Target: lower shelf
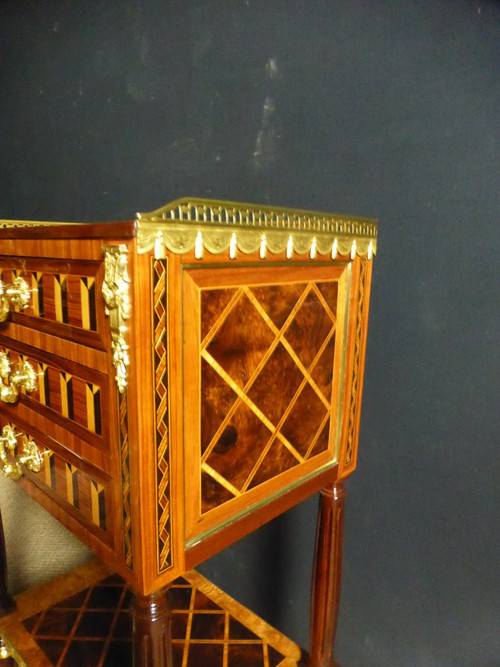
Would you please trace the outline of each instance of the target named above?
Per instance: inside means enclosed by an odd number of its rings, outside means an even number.
[[[112,574],[100,563],[94,561],[52,582],[22,594],[16,598],[17,611],[0,619],[0,634],[9,657],[0,660],[0,665],[26,665],[30,667],[110,667],[132,665],[131,638],[132,634],[131,621],[128,609],[130,594],[123,580],[117,575]],[[190,571],[174,583],[170,591],[170,599],[173,609],[172,636],[175,667],[298,667],[301,663],[302,652],[299,647],[196,572]]]

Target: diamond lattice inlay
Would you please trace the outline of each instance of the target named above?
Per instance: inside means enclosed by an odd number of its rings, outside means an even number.
[[[295,667],[300,656],[300,649],[196,572],[191,571],[173,583],[168,593],[172,614],[172,639],[173,667]],[[123,580],[114,575],[83,590],[23,620],[24,627],[54,667],[111,667],[132,665],[132,621],[129,611],[131,594]]]
[[[329,442],[338,286],[336,281],[327,281],[232,288],[203,289],[201,299],[202,342],[201,347],[201,479],[202,513],[206,512],[326,450]]]

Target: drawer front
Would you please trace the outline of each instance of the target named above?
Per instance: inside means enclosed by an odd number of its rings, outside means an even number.
[[[0,369],[3,365],[3,378],[0,382],[0,402],[5,413],[19,418],[46,433],[75,455],[104,470],[110,471],[110,451],[109,420],[104,418],[109,400],[109,377],[103,373],[23,344],[10,341],[0,334]],[[35,378],[34,386],[13,388],[15,375],[28,367]]]
[[[29,470],[29,464],[24,463],[19,469],[23,480],[27,480],[41,491],[44,497],[50,500],[62,509],[64,513],[70,516],[81,524],[84,529],[109,546],[113,545],[113,533],[111,524],[112,510],[111,504],[113,496],[111,478],[95,468],[80,460],[48,434],[19,418],[14,420],[0,406],[0,434],[7,434],[6,428],[14,432],[17,444],[15,448],[9,448],[0,443],[0,449],[5,458],[3,467],[5,472],[6,467],[5,462],[16,464],[23,457],[23,444],[29,441],[35,444],[42,457],[41,469],[36,472]]]
[[[11,322],[65,339],[100,349],[106,348],[103,332],[105,325],[104,312],[97,304],[103,277],[102,263],[94,261],[11,257],[1,255],[0,262],[1,279],[5,287],[14,285],[17,279],[22,279],[30,292],[27,304],[23,307],[13,304],[9,318]],[[9,327],[4,325],[5,335],[9,335]]]

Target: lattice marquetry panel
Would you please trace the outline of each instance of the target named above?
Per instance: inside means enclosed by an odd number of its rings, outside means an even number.
[[[173,610],[172,635],[174,667],[285,667],[297,667],[300,649],[195,572],[190,572],[175,582],[168,593]],[[103,667],[132,666],[132,623],[128,608],[131,595],[123,580],[115,575],[25,619],[23,625],[54,667],[94,667],[98,665]]]
[[[15,277],[20,276],[25,280],[32,291],[31,299],[27,307],[22,310],[23,314],[77,327],[89,331],[97,331],[96,298],[96,276],[70,274],[58,271],[38,270],[30,271],[6,268],[1,269],[1,278],[5,284],[11,283]],[[61,264],[61,269],[65,265]]]
[[[226,597],[222,597],[216,588],[204,585],[202,590],[188,580],[179,579],[171,590],[170,597],[174,610],[172,627],[173,654],[175,667],[205,665],[209,667],[261,667],[278,667],[288,655],[273,646],[263,637],[258,634],[258,628],[243,624],[235,615],[233,609],[225,607]],[[295,660],[288,660],[287,665],[296,665]],[[207,584],[200,576],[194,580]]]
[[[249,286],[233,288],[204,289],[201,293],[201,460],[202,512],[207,511],[263,483],[327,450],[330,442],[330,424],[332,412],[332,391],[337,315],[338,283],[333,281]]]

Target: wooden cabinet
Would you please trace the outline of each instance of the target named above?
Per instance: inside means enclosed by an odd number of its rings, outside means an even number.
[[[91,225],[5,222],[0,234],[1,306],[10,310],[0,325],[0,362],[4,359],[3,392],[18,391],[12,402],[0,401],[0,428],[15,428],[17,447],[9,446],[4,434],[3,460],[19,466],[24,442],[35,442],[45,463],[37,473],[24,460],[19,484],[127,579],[138,598],[137,609],[190,568],[318,490],[333,487],[353,471],[356,462],[372,261],[376,248],[376,222],[342,216],[185,198],[130,222]],[[16,380],[28,363],[36,379],[36,388]],[[31,292],[25,307],[17,298],[20,278]],[[324,578],[332,545],[327,540],[325,561],[315,576]]]

